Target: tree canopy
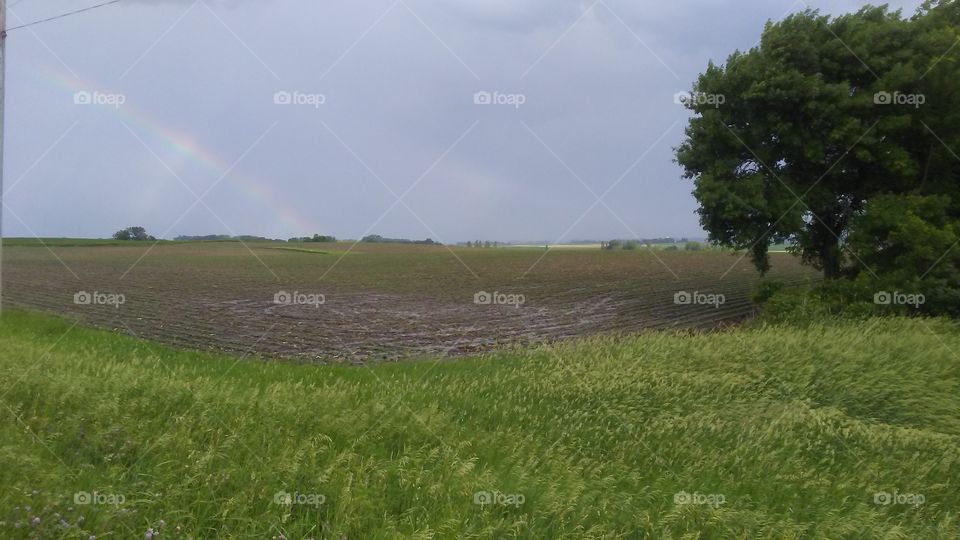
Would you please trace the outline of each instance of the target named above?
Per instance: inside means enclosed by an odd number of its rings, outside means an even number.
[[[876,255],[888,248],[889,237],[876,236],[878,221],[867,218],[868,212],[907,208],[933,215],[916,217],[928,226],[911,229],[917,234],[930,234],[929,227],[944,227],[960,214],[960,159],[954,149],[960,149],[960,95],[955,82],[960,79],[960,6],[954,1],[929,1],[910,19],[889,8],[868,6],[855,13],[832,18],[810,9],[766,26],[759,45],[746,52],[735,51],[722,66],[710,63],[684,104],[694,112],[676,155],[685,177],[694,181],[701,223],[714,243],[748,251],[760,272],[769,269],[768,246],[773,243],[789,242],[791,249],[830,278],[867,272],[885,256]],[[871,232],[857,234],[856,251],[851,247],[851,235],[859,223]],[[898,203],[889,197],[915,197]],[[926,203],[916,197],[935,197]]]
[[[138,226],[133,226],[121,230],[114,233],[113,238],[117,240],[142,241],[155,241],[156,239],[147,233],[144,227]]]

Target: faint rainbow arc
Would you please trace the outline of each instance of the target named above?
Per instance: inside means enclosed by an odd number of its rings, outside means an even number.
[[[128,123],[149,134],[151,139],[158,140],[180,157],[199,164],[218,177],[231,168],[232,164],[208,147],[202,144],[192,136],[162,122],[147,111],[127,101],[117,109],[117,114],[124,118]],[[293,235],[312,234],[319,231],[315,222],[302,214],[300,210],[292,205],[279,194],[269,188],[269,183],[261,179],[255,179],[235,167],[230,173],[231,184],[238,187],[241,194],[251,202],[264,207],[281,222],[283,229]],[[56,86],[68,90],[71,100],[76,92],[98,90],[103,91],[101,86],[85,83],[66,73],[47,69],[46,78]],[[254,231],[237,231],[238,234],[258,234]]]

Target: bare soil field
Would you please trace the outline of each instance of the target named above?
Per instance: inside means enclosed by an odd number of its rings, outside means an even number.
[[[59,314],[82,323],[179,346],[315,362],[361,362],[431,355],[458,356],[505,344],[525,344],[602,333],[674,327],[709,329],[740,321],[754,313],[749,296],[760,277],[745,258],[715,251],[693,252],[447,248],[439,246],[316,244],[163,243],[158,245],[29,247],[16,246],[3,249],[3,289],[5,305]],[[770,278],[792,283],[816,276],[788,254],[773,254]],[[476,303],[476,295],[485,292],[491,303]],[[75,298],[86,292],[91,303]]]

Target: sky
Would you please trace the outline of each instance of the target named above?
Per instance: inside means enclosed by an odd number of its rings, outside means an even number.
[[[706,236],[698,222],[692,182],[683,178],[674,156],[690,113],[674,101],[712,61],[722,63],[731,52],[755,46],[765,23],[812,6],[832,15],[857,10],[861,1],[770,0],[643,2],[624,0],[350,0],[129,0],[84,13],[11,32],[7,40],[7,68],[3,235],[15,237],[108,237],[117,229],[140,224],[155,236],[245,234],[282,238],[320,233],[355,239],[368,234],[456,242],[475,240],[560,242],[590,239]],[[96,0],[9,0],[9,28],[100,2]],[[900,0],[889,4],[911,15],[922,0]]]

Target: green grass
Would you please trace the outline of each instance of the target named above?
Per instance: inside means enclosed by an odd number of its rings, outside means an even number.
[[[953,322],[877,318],[865,326],[836,321],[802,328],[762,327],[707,334],[654,333],[620,338],[597,338],[531,350],[505,351],[462,361],[389,364],[366,368],[296,365],[179,351],[100,331],[74,327],[57,319],[7,311],[0,320],[0,522],[0,538],[140,538],[164,519],[163,538],[342,538],[958,538],[960,496],[960,359],[960,337]],[[520,506],[473,504],[478,490],[523,495]],[[274,504],[273,495],[282,490],[326,497],[319,506]],[[923,505],[874,505],[875,492],[923,495]],[[96,491],[103,497],[123,495],[123,505],[76,505],[73,493]],[[675,493],[722,494],[720,506],[675,504]],[[28,524],[35,515],[42,520],[36,530]],[[55,512],[71,525],[63,529]]]

